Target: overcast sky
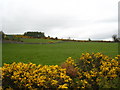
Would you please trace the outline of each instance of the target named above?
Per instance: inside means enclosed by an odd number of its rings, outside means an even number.
[[[1,28],[0,29],[6,33],[7,34],[23,34],[24,32],[31,31],[37,31],[44,32],[46,36],[56,37],[61,38],[67,38],[71,37],[71,39],[83,39],[88,40],[88,38],[100,40],[112,40],[112,35],[118,33],[118,1],[120,0],[0,0],[0,12],[3,14],[0,14],[1,19],[0,24]]]

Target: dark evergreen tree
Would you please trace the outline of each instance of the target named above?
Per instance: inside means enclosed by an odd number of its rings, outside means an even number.
[[[91,41],[90,37],[88,40],[89,41]]]
[[[55,37],[55,41],[56,40],[59,38]]]

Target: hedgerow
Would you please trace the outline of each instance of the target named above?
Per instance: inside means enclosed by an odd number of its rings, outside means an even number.
[[[70,89],[85,88],[91,88],[95,89],[106,88],[120,88],[120,61],[120,55],[117,55],[114,59],[100,53],[95,53],[97,54],[91,53],[93,54],[85,53],[87,54],[82,54],[82,56],[78,59],[75,60],[70,57],[61,65],[60,66],[56,65],[38,65],[31,63],[26,64],[21,62],[20,63],[4,64],[4,66],[2,68],[2,79],[3,89],[11,88],[12,89],[40,89],[53,88],[57,89],[66,88]]]

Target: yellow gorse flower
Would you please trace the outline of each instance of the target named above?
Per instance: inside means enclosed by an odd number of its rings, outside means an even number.
[[[47,88],[57,88],[61,89],[78,88],[89,88],[95,85],[99,85],[98,86],[102,84],[103,85],[107,83],[109,84],[106,84],[110,87],[109,82],[113,80],[117,78],[119,78],[120,70],[120,64],[119,59],[120,61],[120,55],[118,55],[113,59],[100,53],[95,53],[89,54],[91,53],[87,53],[85,54],[81,54],[83,55],[79,58],[79,62],[75,62],[75,60],[70,57],[66,60],[65,64],[67,68],[62,68],[62,66],[56,65],[38,65],[31,63],[26,64],[21,62],[19,63],[13,62],[15,63],[9,64],[4,64],[4,66],[2,68],[2,77],[5,83],[5,79],[7,82],[7,79],[11,80],[11,82],[18,86],[19,89],[27,89],[34,90],[40,88],[42,89]],[[103,84],[102,83],[104,82],[102,81],[106,82]],[[69,70],[69,74],[68,72]],[[110,81],[108,82],[106,81]]]
[[[14,79],[14,83],[19,84],[19,86],[26,88],[33,89],[33,82],[36,86],[41,87],[49,88],[55,86],[59,87],[59,83],[61,83],[61,81],[58,80],[62,80],[62,82],[69,82],[69,83],[73,81],[72,80],[69,76],[66,75],[66,69],[64,69],[57,65],[53,65],[49,66],[50,65],[43,65],[45,66],[40,65],[36,66],[37,65],[30,63],[26,64],[19,62],[21,63],[5,64],[2,69],[3,71],[3,77],[7,77],[6,76],[9,72],[9,76],[13,81]],[[66,84],[61,87],[66,88]],[[46,84],[47,83],[49,84]]]
[[[69,88],[67,86],[69,85],[66,84],[62,84],[64,85],[59,85],[58,89],[59,88],[63,88],[61,89]]]

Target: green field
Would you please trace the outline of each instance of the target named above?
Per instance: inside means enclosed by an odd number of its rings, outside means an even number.
[[[45,39],[20,39],[24,42],[31,43],[44,43],[55,42],[59,42],[61,40],[57,40]]]
[[[93,52],[95,53],[100,52],[111,57],[118,55],[118,44],[116,43],[106,43],[90,42],[62,42],[64,43],[47,44],[15,44],[3,43],[2,59],[2,63],[7,63],[18,62],[22,62],[26,63],[31,62],[37,64],[41,64],[45,65],[45,64],[49,65],[53,65],[57,64],[59,65],[65,61],[68,57],[71,57],[75,59],[80,57],[82,53],[86,53],[87,52],[91,53]]]

